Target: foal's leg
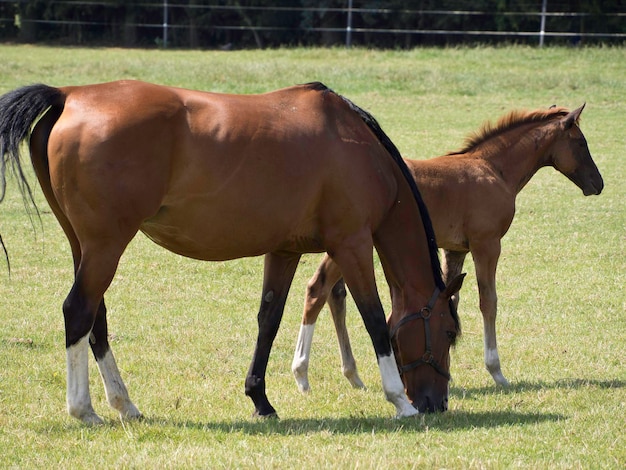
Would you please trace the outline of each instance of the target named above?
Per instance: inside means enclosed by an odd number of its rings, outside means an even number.
[[[98,366],[99,370],[105,389],[107,401],[111,407],[117,410],[122,418],[137,418],[141,416],[140,412],[131,401],[118,369],[115,359],[109,345],[108,338],[108,331],[106,315],[106,307],[103,299],[100,304],[97,312],[95,321],[90,338],[90,345]]]
[[[466,252],[452,251],[443,249],[442,268],[443,280],[446,286],[461,273],[467,253]],[[456,292],[451,298],[456,308],[458,309],[460,298],[460,293]]]
[[[252,361],[245,382],[245,392],[252,400],[255,406],[254,416],[269,417],[277,417],[276,412],[266,396],[265,383],[265,374],[272,345],[277,333],[282,317],[287,296],[301,255],[286,257],[271,253],[265,256],[264,276],[261,305],[258,314],[258,337]]]
[[[308,392],[310,389],[308,378],[308,368],[313,335],[317,319],[330,294],[330,288],[341,276],[339,269],[329,256],[325,255],[320,265],[312,278],[308,282],[305,296],[303,314],[299,333],[291,367],[298,387],[301,392]]]
[[[343,278],[335,283],[328,301],[336,331],[340,351],[343,375],[345,376],[354,388],[365,388],[365,387],[358,374],[356,363],[351,347],[349,336],[346,326],[346,288]]]
[[[376,354],[382,381],[383,389],[387,400],[394,404],[396,408],[397,418],[416,415],[419,411],[412,406],[407,397],[398,370],[395,358],[392,349],[387,325],[382,305],[376,287],[372,254],[373,246],[370,233],[360,235],[361,240],[352,240],[344,245],[347,249],[334,251],[333,257],[339,266],[342,272],[363,319],[366,328],[371,338]]]
[[[471,246],[471,250],[475,266],[480,298],[480,308],[483,316],[484,328],[484,358],[485,366],[492,376],[496,384],[507,387],[509,383],[502,373],[497,346],[496,333],[497,297],[496,288],[496,268],[501,249],[500,240],[490,240],[489,242]]]
[[[292,371],[300,391],[305,392],[309,391],[308,370],[313,335],[316,321],[324,303],[328,301],[337,334],[339,344],[343,374],[355,388],[365,388],[358,374],[345,323],[346,310],[345,305],[346,291],[344,282],[337,266],[327,254],[308,284],[304,304],[304,312],[292,363]],[[328,290],[334,284],[333,289]]]

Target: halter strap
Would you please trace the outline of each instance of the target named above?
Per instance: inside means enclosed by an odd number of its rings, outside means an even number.
[[[439,287],[435,289],[427,305],[418,312],[408,315],[400,320],[390,331],[390,336],[392,340],[398,332],[399,328],[411,321],[418,319],[424,320],[425,344],[425,352],[421,358],[410,363],[397,366],[401,375],[406,372],[415,368],[423,364],[427,364],[431,366],[441,375],[450,380],[451,378],[450,374],[441,367],[432,354],[432,345],[430,323],[429,321],[436,301],[440,293]]]
[[[441,291],[436,287],[427,305],[418,312],[408,315],[400,320],[392,329],[390,332],[390,337],[393,338],[397,332],[400,327],[409,322],[419,318],[423,318],[423,312],[428,311],[428,317],[430,317],[430,313],[434,307],[436,301]],[[430,339],[428,337],[427,341]]]

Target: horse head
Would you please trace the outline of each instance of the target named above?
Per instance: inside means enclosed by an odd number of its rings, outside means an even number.
[[[450,375],[450,347],[454,345],[460,332],[460,322],[451,297],[460,290],[465,274],[460,274],[442,291],[436,289],[427,305],[418,312],[408,314],[400,318],[392,313],[388,322],[395,356],[407,395],[415,408],[422,412],[446,411],[448,407],[448,399]]]
[[[585,104],[559,119],[558,126],[558,134],[552,146],[551,154],[553,166],[562,173],[582,190],[585,196],[600,194],[604,186],[602,177],[592,158],[585,138],[578,124],[580,115],[585,105]]]

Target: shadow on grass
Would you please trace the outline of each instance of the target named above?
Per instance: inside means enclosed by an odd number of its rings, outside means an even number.
[[[364,414],[339,418],[305,418],[265,419],[257,418],[208,421],[194,420],[183,420],[168,416],[149,416],[122,424],[118,419],[106,420],[106,427],[128,426],[132,429],[136,427],[173,428],[182,431],[202,431],[214,433],[239,433],[251,435],[304,435],[322,432],[333,434],[357,434],[423,432],[434,430],[449,432],[477,429],[489,429],[532,425],[569,419],[568,415],[557,413],[525,412],[508,409],[504,410],[473,412],[461,410],[453,410],[445,413],[421,414],[413,418],[395,419],[388,417],[368,416]],[[473,388],[451,388],[451,398],[460,400],[480,395],[522,393],[549,389],[573,389],[594,388],[605,389],[624,388],[626,384],[623,380],[562,379],[551,382],[518,382],[507,388],[492,386]],[[52,423],[47,421],[45,425],[46,432],[56,429],[60,431],[91,429],[95,434],[101,426],[88,427],[74,420],[70,425],[56,421]]]
[[[187,429],[221,433],[240,433],[254,435],[305,435],[313,433],[326,432],[334,434],[361,434],[407,432],[424,432],[428,430],[454,431],[481,428],[491,428],[529,425],[545,422],[553,422],[566,419],[563,415],[551,413],[530,413],[510,411],[478,412],[451,411],[444,413],[421,415],[411,418],[400,419],[373,417],[318,418],[300,419],[264,419],[252,418],[248,420],[224,420],[207,422],[195,421],[178,421],[165,418],[144,418],[142,421],[152,426],[170,426]]]
[[[553,381],[539,381],[535,382],[523,381],[512,383],[510,387],[505,388],[494,384],[487,386],[471,388],[459,387],[451,386],[450,391],[451,398],[457,399],[472,398],[475,396],[479,396],[498,394],[511,394],[545,390],[552,390],[557,389],[572,390],[588,388],[610,389],[623,388],[626,386],[626,381],[615,379],[598,380],[592,379],[569,378]]]

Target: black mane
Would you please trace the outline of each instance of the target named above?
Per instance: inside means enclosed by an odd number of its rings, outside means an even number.
[[[410,187],[419,209],[427,239],[429,250],[432,271],[434,276],[436,286],[442,291],[446,288],[443,281],[438,248],[431,219],[426,206],[416,183],[396,146],[382,129],[376,119],[368,112],[361,108],[345,97],[335,92],[320,82],[313,82],[306,85],[316,90],[334,94],[343,100],[352,110],[358,114],[363,121],[370,129],[389,153],[400,169]]]

